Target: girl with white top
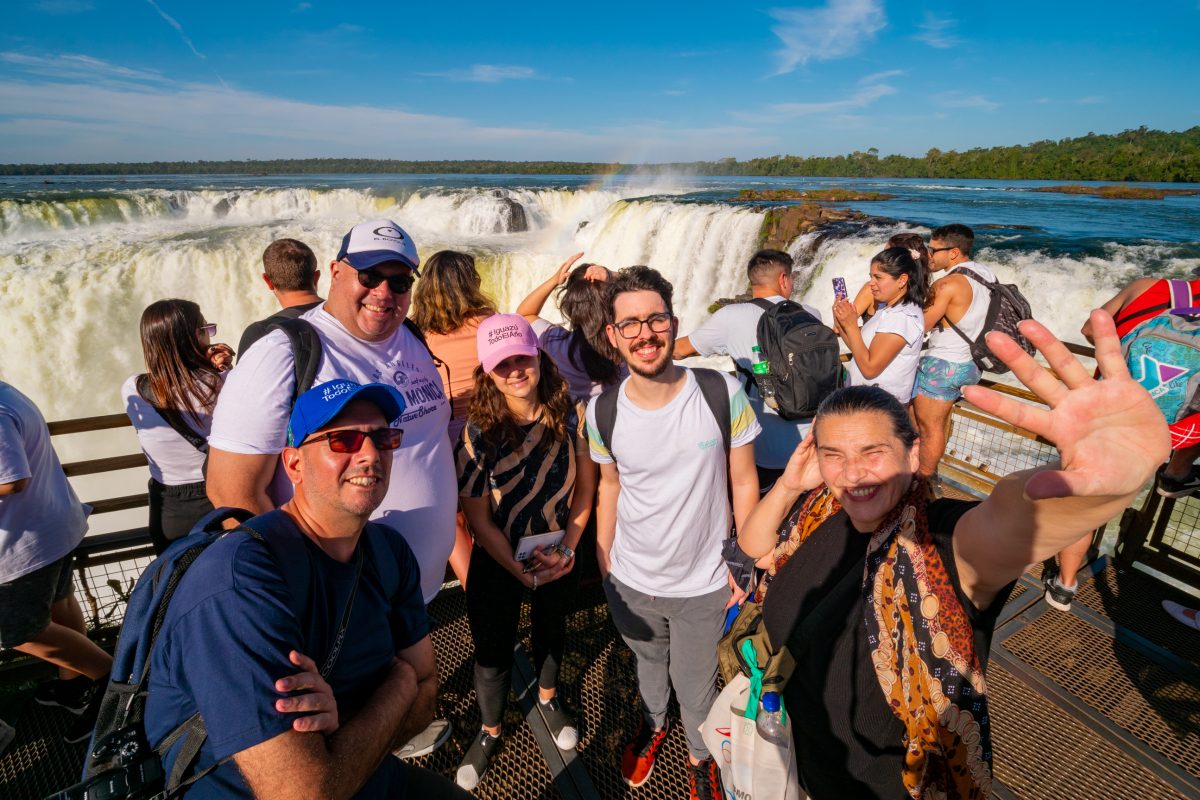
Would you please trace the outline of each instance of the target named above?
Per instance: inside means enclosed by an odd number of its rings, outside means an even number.
[[[128,414],[149,463],[149,531],[156,553],[161,553],[171,541],[187,534],[197,520],[213,508],[207,497],[204,471],[213,409],[226,372],[232,365],[234,352],[228,345],[211,343],[217,325],[206,322],[197,303],[179,299],[155,301],[144,310],[140,323],[140,333],[147,373],[130,377],[121,388]]]
[[[847,366],[851,385],[878,385],[906,405],[912,397],[924,331],[923,308],[929,300],[928,272],[921,260],[915,259],[907,247],[890,247],[880,252],[871,261],[868,287],[878,309],[860,329],[858,322],[858,311],[853,303],[838,298],[834,305],[835,330],[849,348],[853,359]]]

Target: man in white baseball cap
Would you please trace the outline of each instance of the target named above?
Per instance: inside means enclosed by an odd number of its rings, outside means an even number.
[[[372,519],[395,528],[406,539],[419,564],[423,599],[428,604],[439,591],[454,540],[457,487],[451,442],[445,434],[451,411],[433,360],[408,317],[413,280],[418,276],[419,256],[412,238],[394,221],[380,218],[355,225],[345,236],[331,267],[328,300],[298,318],[312,327],[321,346],[314,384],[343,378],[362,384],[379,382],[395,387],[407,404],[399,419],[388,422],[404,430],[404,446],[391,452],[393,481]],[[229,374],[214,411],[208,472],[208,494],[214,503],[264,513],[286,502],[294,493],[280,462],[296,385],[296,359],[290,338],[283,331],[274,329],[247,351]],[[435,738],[450,732],[446,725]]]

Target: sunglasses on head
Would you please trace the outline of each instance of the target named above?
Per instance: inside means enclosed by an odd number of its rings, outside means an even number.
[[[403,437],[403,430],[396,428],[381,428],[366,432],[355,430],[337,430],[323,433],[300,443],[299,447],[316,442],[326,441],[331,451],[338,453],[355,453],[361,450],[365,440],[369,437],[378,451],[390,451],[400,447]]]
[[[372,267],[357,271],[358,280],[361,286],[368,289],[374,289],[386,280],[390,292],[397,294],[404,294],[411,290],[414,280],[412,273],[403,273],[387,277]]]

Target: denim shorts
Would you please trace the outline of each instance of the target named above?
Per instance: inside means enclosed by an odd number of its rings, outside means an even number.
[[[925,356],[920,359],[916,384],[917,393],[934,399],[952,402],[957,401],[961,396],[961,387],[978,383],[982,373],[973,361],[955,363],[934,357]]]
[[[71,569],[73,554],[68,554],[57,561],[5,583],[0,583],[0,649],[9,649],[28,642],[43,631],[51,621],[51,605],[73,593]]]

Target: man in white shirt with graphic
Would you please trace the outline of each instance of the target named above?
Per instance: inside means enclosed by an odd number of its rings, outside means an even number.
[[[395,528],[411,547],[420,568],[422,596],[427,605],[439,591],[454,542],[457,485],[450,441],[445,434],[451,411],[430,352],[404,322],[409,309],[413,279],[419,277],[417,248],[409,236],[393,221],[381,219],[360,223],[347,233],[331,266],[328,300],[299,317],[313,326],[323,348],[314,385],[340,378],[363,384],[379,382],[394,386],[406,400],[403,416],[388,423],[404,430],[404,445],[391,453],[393,473],[404,477],[394,481],[371,518]],[[295,388],[294,355],[286,333],[274,329],[243,354],[227,379],[213,413],[207,489],[214,506],[242,507],[261,515],[291,498],[293,490],[280,463]],[[434,741],[443,742],[450,729],[441,720]]]
[[[935,476],[946,445],[946,423],[954,403],[960,398],[962,386],[977,384],[982,374],[971,356],[969,340],[973,341],[981,334],[990,302],[990,291],[976,279],[962,272],[968,270],[986,280],[994,282],[997,278],[990,268],[972,260],[974,232],[966,225],[952,224],[934,229],[928,249],[931,273],[946,271],[945,275],[934,282],[932,291],[933,301],[924,312],[928,346],[920,361],[912,405],[920,435],[919,474],[927,478]],[[962,336],[952,328],[951,324],[961,330]]]
[[[786,420],[765,404],[752,377],[752,367],[755,360],[752,348],[758,345],[757,331],[764,309],[754,301],[731,303],[720,308],[687,336],[680,337],[675,344],[674,357],[678,360],[692,356],[729,355],[745,380],[745,391],[763,431],[753,442],[761,493],[769,490],[786,465],[788,460],[811,426],[811,419]],[[790,298],[794,289],[793,256],[781,250],[763,249],[752,255],[747,267],[752,299],[776,303]],[[803,302],[801,306],[818,320],[822,320],[821,311]]]
[[[671,357],[678,324],[671,310],[672,287],[655,269],[631,266],[614,277],[611,284],[611,320],[606,333],[627,363],[631,375],[615,387],[617,412],[606,445],[596,413],[605,406],[605,395],[591,400],[586,414],[591,458],[602,466],[597,509],[597,552],[613,622],[636,657],[643,716],[636,736],[624,749],[621,767],[623,778],[634,787],[647,781],[668,728],[667,707],[672,685],[678,699],[688,742],[692,798],[722,797],[716,764],[697,731],[716,697],[717,646],[726,609],[735,602],[731,578],[720,551],[730,531],[730,485],[734,517],[740,525],[758,499],[752,442],[761,429],[737,380],[725,375],[709,376],[724,384],[719,400],[729,402],[729,455],[725,456],[725,434],[693,371],[674,364]]]

